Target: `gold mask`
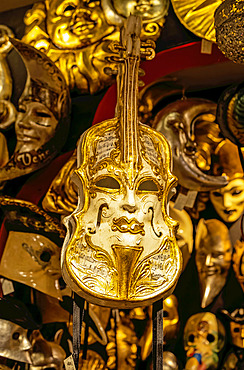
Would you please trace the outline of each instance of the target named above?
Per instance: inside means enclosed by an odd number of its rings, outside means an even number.
[[[31,363],[30,370],[44,370],[48,368],[52,368],[58,370],[63,369],[63,362],[66,356],[64,349],[58,344],[59,339],[58,337],[62,335],[62,330],[56,333],[54,342],[50,342],[44,339],[42,335],[39,330],[34,330],[31,334],[31,338],[30,338],[32,346],[31,353]]]
[[[201,115],[208,121],[212,122],[215,117],[216,111],[216,104],[208,100],[196,98],[191,98],[183,100],[178,100],[168,105],[159,112],[155,118],[152,126],[165,135],[171,146],[173,157],[173,172],[178,178],[180,186],[181,185],[187,189],[199,191],[208,191],[215,188],[219,188],[227,184],[227,179],[223,176],[211,176],[206,174],[197,167],[197,144],[194,140],[195,123],[199,120],[199,116]]]
[[[24,90],[19,100],[18,112],[16,117],[15,128],[17,142],[14,152],[8,162],[4,167],[0,168],[0,181],[9,180],[32,172],[43,167],[52,160],[62,147],[64,145],[69,126],[69,93],[64,79],[61,73],[51,60],[42,53],[18,40],[11,39],[15,49],[20,55],[26,67],[27,73],[27,78]]]
[[[210,192],[210,199],[216,211],[221,218],[225,222],[235,222],[242,215],[244,208],[244,176],[242,167],[237,146],[235,145],[227,139],[224,142],[220,143],[215,152],[217,159],[217,163],[214,164],[213,169],[213,173],[216,175],[223,174],[227,176],[229,183],[225,186],[220,189],[215,190]]]
[[[0,356],[8,358],[14,360],[27,363],[31,363],[30,354],[29,352],[31,348],[31,344],[27,336],[27,330],[18,325],[7,320],[0,319]]]
[[[235,275],[241,286],[244,292],[244,242],[242,241],[238,241],[235,243],[233,257],[232,256],[233,263],[233,269],[235,273]]]
[[[69,295],[70,291],[68,288],[64,289],[60,285],[61,272],[60,265],[60,248],[51,241],[42,235],[20,232],[10,231],[4,250],[0,265],[0,274],[8,279],[20,282],[58,299],[62,299],[63,294]]]
[[[229,232],[226,226],[221,222],[215,219],[211,220],[206,220],[201,219],[199,222],[196,234],[195,242],[196,254],[196,264],[199,278],[202,302],[201,305],[204,308],[209,305],[220,292],[225,284],[229,268],[230,268],[232,251],[232,246],[230,241]]]
[[[121,32],[122,44],[118,93],[117,117],[94,126],[82,135],[77,151],[78,167],[75,180],[79,191],[79,200],[77,208],[71,216],[66,219],[67,233],[62,252],[62,262],[63,276],[72,289],[92,303],[114,307],[134,307],[147,304],[170,294],[178,278],[181,267],[181,258],[175,237],[177,222],[172,220],[167,213],[168,198],[176,180],[170,171],[171,157],[169,145],[163,136],[150,128],[139,123],[137,116],[137,95],[140,48],[140,27],[139,18],[131,16],[126,29]]]
[[[119,30],[126,18],[131,14],[141,15],[143,22],[143,33],[144,39],[149,38],[156,40],[159,36],[167,14],[169,6],[169,0],[151,0],[135,1],[129,0],[119,1],[103,0],[99,1],[77,0],[47,0],[44,2],[39,2],[34,5],[32,9],[27,11],[24,20],[26,27],[26,31],[22,41],[30,44],[40,50],[44,51],[56,65],[60,68],[65,77],[70,89],[77,89],[82,93],[88,93],[93,94],[114,82],[113,73],[109,75],[104,71],[108,66],[108,57],[114,54],[109,45],[111,40],[115,40],[119,41]]]
[[[184,346],[187,356],[187,361],[185,367],[186,370],[194,369],[198,369],[199,364],[205,365],[205,369],[218,369],[218,352],[223,348],[224,344],[225,335],[225,331],[223,326],[213,313],[207,312],[202,313],[198,313],[190,317],[187,322],[184,331]]]
[[[230,331],[232,343],[233,345],[243,349],[244,347],[244,309],[243,307],[235,309],[232,313],[231,311],[231,313],[224,309],[221,312],[225,315],[228,320],[230,320]]]

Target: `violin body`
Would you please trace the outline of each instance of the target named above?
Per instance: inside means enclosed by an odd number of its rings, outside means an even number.
[[[64,279],[73,290],[91,303],[110,307],[131,308],[149,304],[161,298],[165,298],[170,295],[178,279],[181,269],[181,255],[175,237],[177,222],[168,216],[168,203],[171,191],[177,182],[171,171],[171,151],[168,143],[162,134],[139,122],[137,116],[137,107],[138,71],[140,47],[137,23],[131,31],[128,19],[127,30],[123,33],[127,41],[121,53],[120,76],[116,117],[93,126],[82,135],[77,150],[77,169],[74,175],[74,181],[78,189],[78,204],[76,210],[64,220],[68,230],[62,250],[62,268]],[[130,16],[138,22],[137,17]]]

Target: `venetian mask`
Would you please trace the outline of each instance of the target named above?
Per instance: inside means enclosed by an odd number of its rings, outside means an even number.
[[[64,144],[69,122],[69,94],[63,76],[56,66],[43,54],[31,47],[17,40],[12,39],[12,43],[24,62],[27,70],[27,79],[25,88],[19,100],[19,107],[15,125],[15,129],[17,142],[14,152],[6,165],[0,169],[0,181],[12,179],[34,171],[46,165],[58,152]]]
[[[184,347],[186,352],[187,358],[185,369],[197,369],[200,363],[207,369],[218,369],[218,352],[222,349],[224,345],[225,335],[225,331],[223,326],[219,320],[217,319],[215,315],[209,312],[204,312],[202,313],[198,313],[190,317],[187,322],[184,331]]]
[[[196,254],[196,264],[198,272],[202,300],[201,305],[204,308],[209,305],[220,292],[225,285],[228,272],[231,262],[232,250],[232,246],[230,241],[229,232],[226,226],[221,222],[215,219],[211,220],[205,220],[201,219],[199,222],[196,234],[195,242]]]
[[[31,363],[30,370],[43,370],[52,368],[59,370],[63,369],[63,362],[66,356],[66,354],[62,347],[57,343],[58,339],[58,336],[62,335],[62,331],[56,334],[54,342],[50,342],[44,339],[42,335],[39,330],[34,330],[31,334],[31,338],[30,338],[32,345],[31,354],[30,352],[31,358]]]
[[[110,44],[111,40],[119,41],[119,29],[128,16],[134,13],[141,16],[143,21],[142,36],[144,40],[151,39],[155,40],[159,37],[161,29],[165,21],[169,6],[169,0],[147,0],[133,1],[129,0],[119,1],[103,0],[99,1],[77,0],[47,0],[44,2],[39,2],[34,4],[32,9],[27,10],[24,20],[26,27],[25,34],[22,40],[28,43],[47,54],[61,70],[70,89],[74,89],[79,92],[93,94],[104,88],[114,82],[114,73],[116,73],[112,66],[113,73],[107,74],[108,69],[111,65],[108,60],[115,55]]]
[[[227,139],[216,151],[216,155],[218,156],[218,161],[215,165],[213,169],[214,173],[217,174],[223,173],[223,174],[227,175],[229,181],[228,185],[216,190],[210,192],[210,198],[213,205],[216,211],[223,221],[228,223],[231,222],[235,222],[242,215],[244,208],[244,176],[243,171],[239,157],[237,146],[233,144]]]
[[[185,210],[181,210],[181,211],[174,208],[174,203],[170,201],[169,206],[169,213],[170,217],[171,217],[179,222],[179,227],[176,234],[177,243],[181,251],[183,259],[183,270],[184,270],[190,258],[192,252],[193,246],[193,227],[191,219],[187,212]]]
[[[233,269],[235,273],[235,275],[241,286],[244,292],[244,242],[242,241],[238,241],[235,243],[233,257],[232,256],[233,261]]]
[[[96,42],[112,32],[114,27],[108,25],[104,17],[104,14],[100,5],[100,1],[72,0],[46,0],[47,14],[47,30],[54,45],[59,48],[66,49],[80,49]]]
[[[232,313],[231,311],[231,313],[224,309],[222,312],[227,317],[230,322],[230,328],[231,340],[233,345],[238,347],[244,349],[244,309],[243,307],[235,309]]]
[[[181,261],[180,253],[176,244],[175,233],[177,222],[172,220],[167,213],[167,203],[176,180],[170,171],[170,146],[161,134],[139,123],[137,116],[137,69],[139,65],[140,44],[139,39],[139,18],[131,16],[128,21],[131,28],[126,29],[122,35],[125,48],[129,39],[129,52],[123,55],[125,62],[121,64],[121,72],[119,85],[121,89],[117,107],[117,117],[94,126],[81,137],[77,151],[77,167],[75,180],[79,191],[79,200],[77,208],[71,216],[66,219],[67,233],[62,252],[62,265],[64,277],[68,284],[76,291],[94,304],[132,308],[137,306],[144,305],[170,291],[174,284],[173,281],[179,276]],[[136,26],[135,49],[130,47],[132,30]],[[130,55],[130,61],[126,58]]]
[[[29,233],[10,231],[9,234],[1,261],[0,266],[0,274],[9,279],[23,283],[61,300],[64,293],[69,294],[69,289],[61,289],[64,288],[60,284],[61,275],[60,264],[60,248],[56,246],[53,242],[42,235],[31,233]]]
[[[102,0],[101,2],[106,14],[109,8],[110,11],[114,11],[118,14],[117,18],[118,17],[128,18],[130,14],[136,15],[141,17],[143,22],[153,21],[158,20],[166,15],[168,8],[168,1],[164,0],[126,0],[122,2],[118,0]]]
[[[194,139],[194,131],[195,121],[199,120],[199,116],[203,114],[203,119],[211,122],[214,120],[216,112],[216,103],[204,99],[192,98],[183,100],[179,100],[170,104],[161,110],[154,119],[153,126],[157,130],[164,134],[171,146],[173,157],[173,172],[177,177],[180,185],[188,189],[198,191],[206,191],[223,186],[227,184],[226,177],[217,176],[219,177],[207,175],[197,167],[197,145]]]
[[[29,352],[31,348],[31,344],[27,336],[27,330],[18,325],[7,320],[0,319],[0,356],[14,360],[26,363],[31,363],[30,354]]]

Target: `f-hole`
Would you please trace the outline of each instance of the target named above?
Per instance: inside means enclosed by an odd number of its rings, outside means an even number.
[[[153,222],[154,216],[154,209],[151,207],[149,207],[148,212],[150,211],[152,212],[151,225],[152,228],[156,236],[160,238],[162,236],[162,232],[160,231],[158,235],[154,228]]]

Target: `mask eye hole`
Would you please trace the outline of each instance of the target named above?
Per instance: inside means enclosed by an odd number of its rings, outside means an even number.
[[[146,180],[144,181],[143,181],[139,184],[138,191],[156,192],[158,192],[158,190],[159,190],[157,185],[156,184],[153,180]]]
[[[46,251],[43,251],[40,256],[41,261],[45,262],[49,262],[51,258],[51,256],[50,252]]]
[[[212,334],[208,334],[207,336],[207,340],[211,343],[214,342],[215,338]]]
[[[169,312],[165,310],[163,310],[163,317],[165,318],[169,317]]]
[[[12,337],[14,340],[18,340],[20,335],[20,333],[18,332],[14,332],[12,336]]]
[[[240,329],[237,327],[235,327],[233,331],[236,333],[239,333]]]
[[[190,334],[188,339],[188,343],[189,342],[193,343],[194,342],[194,338],[195,338],[194,334]]]
[[[118,181],[112,177],[108,176],[107,177],[100,179],[99,180],[95,182],[96,187],[101,188],[103,188],[113,190],[118,190],[120,189],[120,185]]]

